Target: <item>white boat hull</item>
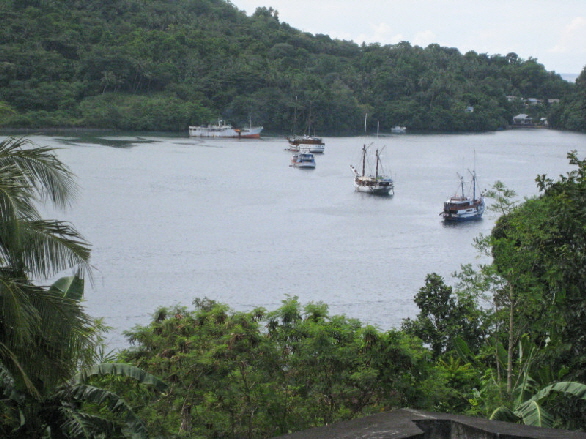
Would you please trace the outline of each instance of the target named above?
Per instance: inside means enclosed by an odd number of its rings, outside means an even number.
[[[368,179],[357,177],[354,184],[356,191],[368,193],[376,195],[388,195],[394,192],[394,184],[390,178],[384,178],[377,180],[376,182],[374,178]]]
[[[317,137],[304,136],[300,137],[287,138],[290,145],[289,150],[292,151],[298,151],[303,150],[312,153],[323,153],[325,149],[325,145],[322,140],[322,139]]]
[[[305,148],[311,153],[324,153],[325,147],[326,146],[322,144],[320,145],[317,144],[313,145],[304,145],[304,150]]]
[[[263,129],[263,126],[258,127],[244,128],[241,129],[233,128],[229,125],[220,125],[216,126],[209,126],[205,127],[201,126],[189,126],[189,137],[215,138],[259,138]]]
[[[376,155],[377,157],[377,171],[375,175],[365,175],[358,172],[354,166],[350,165],[351,169],[354,174],[354,186],[356,191],[377,195],[385,195],[394,194],[394,181],[390,176],[382,174],[378,174],[378,162],[379,158],[377,149]],[[363,161],[365,160],[366,148],[365,146],[363,149]]]

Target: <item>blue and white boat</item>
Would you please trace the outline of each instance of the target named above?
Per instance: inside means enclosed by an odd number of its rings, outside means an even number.
[[[291,164],[290,166],[295,167],[302,169],[314,169],[316,165],[314,155],[308,152],[299,152],[292,155]]]
[[[472,174],[472,196],[466,196],[464,189],[464,180],[462,176],[460,176],[460,186],[459,184],[460,193],[449,198],[445,201],[443,210],[439,215],[443,217],[444,221],[457,221],[480,220],[485,210],[485,202],[481,193],[477,198],[476,193],[476,173],[475,171],[470,173]]]

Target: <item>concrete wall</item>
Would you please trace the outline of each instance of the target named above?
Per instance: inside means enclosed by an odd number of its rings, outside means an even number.
[[[582,432],[541,428],[471,417],[419,411],[408,409],[403,409],[394,411],[383,413],[294,433],[279,437],[279,439],[586,439],[586,433]]]

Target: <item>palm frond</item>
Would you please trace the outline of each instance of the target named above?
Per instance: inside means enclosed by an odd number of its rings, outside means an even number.
[[[84,273],[91,274],[89,260],[91,251],[89,244],[70,224],[62,221],[37,220],[29,221],[21,225],[21,250],[13,256],[18,259],[13,264],[21,264],[32,276],[46,278],[67,269],[74,267],[82,267]]]
[[[5,276],[0,276],[0,311],[4,317],[0,322],[0,342],[6,347],[6,351],[0,350],[0,361],[10,365],[14,362],[8,353],[21,362],[24,374],[42,382],[48,387],[55,385],[72,376],[77,370],[81,352],[93,351],[96,328],[93,319],[86,315],[79,301],[63,296],[63,293],[56,290],[48,291],[40,287]],[[18,372],[14,366],[9,368],[14,373]]]
[[[61,430],[66,431],[70,439],[78,438],[82,439],[100,437],[101,434],[104,437],[109,437],[122,430],[116,424],[109,420],[80,411],[65,405],[59,408],[61,416],[64,420],[63,424],[59,426]]]
[[[105,404],[109,411],[118,416],[124,423],[133,437],[147,439],[148,437],[146,426],[143,421],[136,416],[131,408],[127,405],[125,401],[116,394],[107,390],[87,385],[76,385],[61,392],[61,394],[65,399],[70,396],[73,400],[81,402],[90,403],[101,405]]]
[[[10,348],[24,344],[31,343],[34,336],[40,329],[40,316],[39,311],[32,301],[32,296],[38,293],[39,288],[19,279],[8,270],[0,270],[0,315],[2,315],[0,322],[0,341],[6,344]]]
[[[70,201],[74,199],[78,189],[70,169],[58,159],[54,153],[55,148],[35,146],[29,139],[12,137],[0,142],[0,167],[8,165],[16,165],[21,171],[24,179],[36,192],[40,200],[48,200],[61,208],[68,206]]]
[[[0,387],[2,391],[7,398],[19,403],[23,401],[25,397],[23,393],[16,387],[16,381],[14,376],[5,363],[0,362]],[[0,356],[10,358],[13,366],[12,369],[16,369],[19,373],[20,380],[24,383],[25,387],[29,394],[38,399],[40,399],[40,394],[29,378],[24,369],[20,364],[14,355],[4,344],[0,343]]]

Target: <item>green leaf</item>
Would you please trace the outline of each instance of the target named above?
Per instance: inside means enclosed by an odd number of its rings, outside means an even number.
[[[544,427],[552,428],[554,419],[536,400],[529,400],[519,406],[519,407],[515,412],[516,415],[520,417],[525,425]]]
[[[84,291],[84,280],[77,276],[67,276],[59,279],[51,285],[50,290],[55,292],[57,291],[63,294],[63,297],[74,300],[79,301],[82,299]]]
[[[491,414],[490,419],[493,420],[518,423],[520,419],[514,412],[509,409],[505,407],[499,407]]]
[[[95,376],[116,375],[134,379],[143,384],[153,385],[158,391],[164,391],[168,386],[163,381],[139,368],[128,364],[118,363],[103,363],[94,366],[80,373],[75,377],[74,382],[78,384],[84,383],[91,376]]]

